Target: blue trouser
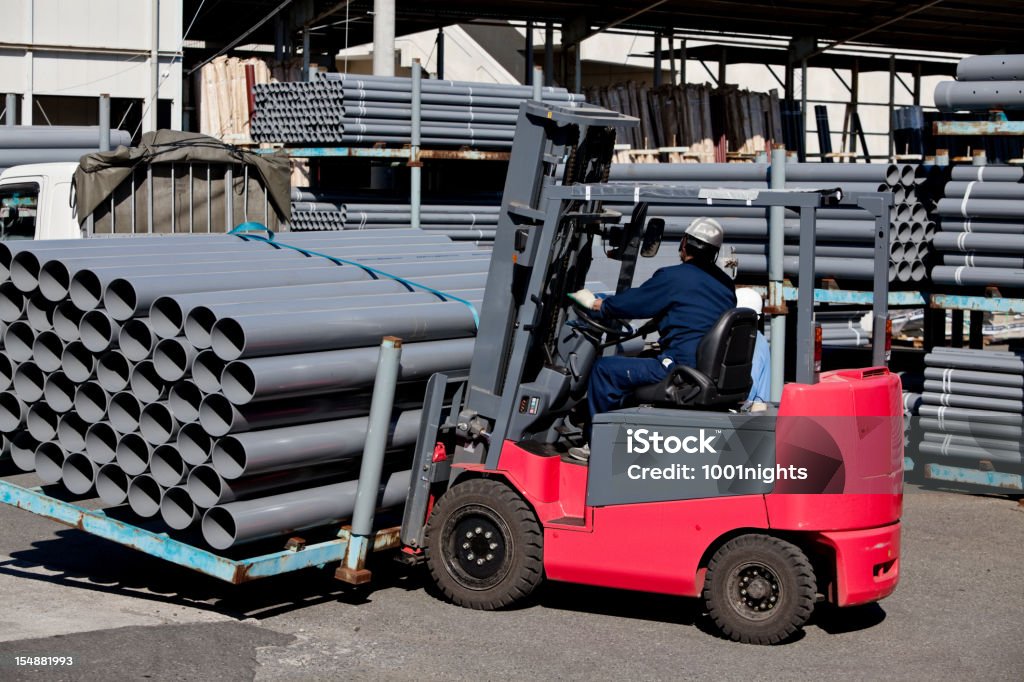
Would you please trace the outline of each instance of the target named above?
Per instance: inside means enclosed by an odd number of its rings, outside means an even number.
[[[627,399],[637,387],[658,383],[668,375],[671,364],[666,367],[662,358],[638,358],[618,356],[600,357],[595,363],[591,372],[588,389],[588,403],[590,418],[586,434],[588,442],[595,415],[622,407]]]

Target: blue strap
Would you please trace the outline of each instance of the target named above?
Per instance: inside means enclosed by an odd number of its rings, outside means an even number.
[[[237,236],[246,241],[254,241],[264,243],[274,247],[290,249],[309,257],[319,257],[324,258],[338,265],[350,265],[360,268],[374,279],[385,278],[398,282],[411,291],[419,289],[436,296],[443,301],[450,301],[462,303],[469,309],[473,317],[475,327],[479,330],[479,313],[471,302],[464,299],[411,280],[353,261],[302,248],[289,244],[277,241],[275,233],[264,225],[260,223],[251,221],[240,224],[227,234]],[[270,237],[250,233],[252,232],[266,232]]]

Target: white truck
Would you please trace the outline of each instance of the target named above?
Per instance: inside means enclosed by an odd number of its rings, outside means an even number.
[[[72,202],[73,174],[78,167],[77,163],[64,162],[23,165],[9,168],[0,173],[0,239],[6,240],[21,239],[71,239],[83,237],[83,231],[76,218]]]

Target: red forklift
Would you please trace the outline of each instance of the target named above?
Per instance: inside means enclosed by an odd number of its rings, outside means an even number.
[[[546,580],[699,598],[715,626],[730,640],[761,644],[784,642],[805,624],[819,600],[843,607],[877,601],[892,593],[898,581],[902,495],[903,429],[900,379],[885,368],[889,195],[872,193],[844,196],[841,191],[696,190],[692,188],[607,183],[617,128],[635,121],[602,109],[556,107],[527,102],[521,108],[469,377],[436,375],[429,382],[401,536],[405,556],[425,561],[438,588],[453,603],[473,609],[502,609],[521,602]],[[570,447],[583,444],[578,416],[593,361],[645,333],[624,320],[598,320],[572,303],[567,294],[585,286],[596,239],[610,257],[621,261],[617,292],[631,286],[638,258],[657,254],[665,222],[645,215],[653,204],[782,207],[800,211],[801,243],[794,381],[785,385],[780,402],[761,412],[744,412],[758,316],[746,308],[727,311],[699,345],[697,368],[676,367],[662,383],[637,390],[632,406],[595,417],[588,463],[566,456]],[[813,322],[815,216],[837,206],[867,210],[876,220],[875,340],[871,367],[820,373],[821,337]],[[627,224],[604,203],[636,206]]]

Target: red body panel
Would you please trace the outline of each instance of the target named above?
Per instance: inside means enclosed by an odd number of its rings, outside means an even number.
[[[534,454],[506,441],[495,473],[504,476],[534,508],[545,531],[544,562],[547,575],[554,580],[668,594],[696,596],[702,588],[701,560],[718,539],[739,530],[769,530],[806,532],[808,542],[830,546],[836,557],[836,601],[841,607],[881,599],[892,592],[898,579],[903,443],[900,379],[884,370],[855,370],[826,374],[815,386],[789,384],[784,391],[776,447],[778,464],[809,464],[830,473],[811,490],[806,482],[778,482],[772,494],[596,507],[585,506],[588,467],[553,456]],[[822,468],[807,458],[822,455],[835,466]],[[483,470],[482,465],[459,467],[468,470]]]

